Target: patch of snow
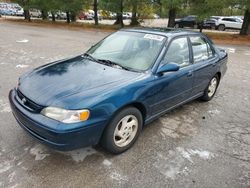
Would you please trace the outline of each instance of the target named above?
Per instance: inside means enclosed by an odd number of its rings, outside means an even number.
[[[228,52],[231,53],[235,53],[236,49],[234,48],[227,48]]]
[[[192,155],[197,155],[204,160],[206,160],[214,158],[215,155],[212,153],[208,151],[197,150],[193,150],[191,149],[187,151]]]
[[[174,150],[170,150],[167,156],[165,156],[161,153],[157,153],[157,157],[154,165],[159,171],[161,173],[167,178],[174,180],[179,176],[182,175],[188,175],[190,172],[190,168],[189,170],[187,161],[193,164],[195,163],[194,156],[197,156],[204,160],[208,160],[213,158],[216,155],[208,151],[195,149],[185,149],[181,147],[178,147]]]
[[[51,154],[44,153],[47,151],[43,150],[43,149],[41,145],[36,145],[36,146],[30,149],[30,154],[35,156],[35,160],[42,160],[49,156]]]
[[[0,112],[3,113],[7,113],[11,112],[11,109],[8,103],[6,103],[2,100],[0,98]]]
[[[71,156],[74,161],[76,162],[80,162],[84,161],[84,160],[86,157],[94,154],[98,152],[97,151],[91,147],[87,147],[89,148],[84,148],[72,151],[66,152],[62,152],[65,153],[67,155]]]
[[[183,149],[185,148],[178,147],[177,150],[182,156],[182,157],[186,159],[192,163],[193,163],[193,161],[191,157],[191,154],[188,152]]]
[[[109,166],[113,163],[112,162],[106,159],[103,161],[103,165],[108,166]]]
[[[220,111],[216,109],[214,110],[207,111],[211,114],[217,115],[221,113],[221,111]]]
[[[18,187],[18,184],[16,184],[12,186],[9,188],[14,188]]]
[[[18,64],[17,66],[16,64],[16,68],[26,68],[30,66],[28,65],[22,64]]]
[[[11,183],[12,183],[16,175],[15,171],[14,173],[13,171],[12,173],[8,175],[9,181]]]
[[[19,166],[24,162],[21,161],[17,163],[17,166]]]
[[[27,39],[21,39],[23,40],[18,40],[15,42],[20,43],[28,43],[30,41]]]
[[[9,169],[13,167],[11,166],[10,162],[6,161],[1,163],[0,164],[0,174],[5,172],[9,170]]]
[[[110,178],[119,182],[120,183],[125,182],[123,181],[128,181],[128,178],[125,176],[124,176],[119,173],[115,171],[113,171],[112,173],[111,171]]]

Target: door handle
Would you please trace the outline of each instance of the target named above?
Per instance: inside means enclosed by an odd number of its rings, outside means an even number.
[[[187,74],[187,77],[192,77],[193,75],[193,71],[189,71]]]

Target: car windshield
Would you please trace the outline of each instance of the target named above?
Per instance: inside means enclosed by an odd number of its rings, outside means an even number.
[[[148,34],[137,32],[123,31],[119,31],[109,36],[90,49],[87,53],[93,57],[98,60],[107,60],[123,67],[139,71],[143,71],[147,70],[152,66],[162,47],[166,37],[160,35]]]

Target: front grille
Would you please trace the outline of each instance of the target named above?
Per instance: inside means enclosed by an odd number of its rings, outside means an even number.
[[[30,111],[39,113],[43,108],[43,106],[37,104],[29,99],[20,92],[21,91],[17,89],[17,95],[16,97],[19,103],[24,107]]]

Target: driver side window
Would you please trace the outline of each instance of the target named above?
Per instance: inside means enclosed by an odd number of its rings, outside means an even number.
[[[185,37],[181,37],[183,38],[178,38],[173,40],[170,45],[166,54],[164,58],[164,61],[170,63],[176,63],[180,65],[180,67],[184,67],[189,65],[190,63],[190,57],[189,50],[188,39]]]

